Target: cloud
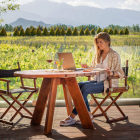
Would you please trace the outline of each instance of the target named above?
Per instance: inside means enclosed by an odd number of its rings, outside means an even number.
[[[100,8],[100,5],[96,3],[91,0],[66,0],[68,1],[64,0],[53,0],[54,1],[52,2],[64,3],[74,6],[80,6],[84,5],[82,6],[96,7]],[[51,1],[53,1],[51,0],[49,0]]]
[[[118,2],[119,5],[118,8],[123,9],[127,9],[136,10],[140,10],[139,8],[140,6],[140,0],[126,0],[123,2]]]

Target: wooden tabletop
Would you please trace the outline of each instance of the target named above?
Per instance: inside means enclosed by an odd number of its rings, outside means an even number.
[[[53,72],[46,70],[27,70],[25,71],[20,71],[14,72],[15,77],[16,76],[23,77],[43,77],[47,78],[56,77],[66,77],[64,78],[68,77],[72,77],[85,76],[92,76],[101,74],[105,72],[106,71],[91,71],[87,72],[86,70],[86,72],[81,70],[77,71],[73,71],[69,72],[67,71],[59,72],[57,71]]]

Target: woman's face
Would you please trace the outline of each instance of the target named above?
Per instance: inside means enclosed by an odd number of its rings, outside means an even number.
[[[109,44],[109,42],[106,42],[102,39],[101,38],[97,38],[97,45],[99,49],[99,50],[103,50],[107,48]]]

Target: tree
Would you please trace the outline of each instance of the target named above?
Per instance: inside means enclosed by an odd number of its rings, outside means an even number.
[[[84,31],[82,27],[81,26],[80,35],[81,36],[85,35],[84,34]]]
[[[95,35],[95,30],[93,28],[91,31],[91,35]]]
[[[78,36],[78,32],[76,27],[75,27],[72,34],[74,35],[72,36]]]
[[[32,29],[34,27],[32,25],[28,28]]]
[[[90,35],[90,32],[88,28],[87,27],[84,34],[86,35]]]
[[[5,30],[5,28],[2,28],[1,32],[0,33],[1,36],[7,36],[7,34]]]
[[[90,32],[92,29],[97,30],[98,26],[90,24],[89,25],[85,25],[77,26],[77,30],[80,31],[82,27],[83,29],[84,31],[87,27],[88,28]]]
[[[64,29],[63,26],[60,32],[61,35],[64,36],[66,34]]]
[[[40,25],[37,27],[42,31],[43,31],[43,27],[44,26]]]
[[[26,28],[25,35],[26,36],[31,36],[31,32],[30,28]]]
[[[19,9],[19,4],[13,4],[13,1],[15,0],[2,0],[2,2],[0,2],[0,15],[2,13],[6,13],[8,9],[9,10],[14,10]],[[2,18],[0,19],[0,23],[5,20]]]
[[[98,27],[97,32],[97,34],[101,32],[102,31],[100,27]]]
[[[32,26],[31,32],[31,36],[35,36],[36,34],[36,29],[33,27]],[[31,26],[30,25],[30,27],[31,27]]]
[[[127,27],[126,27],[124,31],[125,36],[126,35],[129,35],[129,31]]]
[[[41,31],[39,27],[36,29],[36,34],[37,36],[41,36]]]
[[[8,30],[9,31],[13,31],[14,30],[12,26],[10,24]]]
[[[54,36],[55,35],[54,28],[51,28],[50,33],[51,36]]]
[[[19,36],[19,32],[17,28],[14,30],[13,36]]]
[[[62,27],[65,29],[63,30],[67,30],[68,26],[67,28],[67,25],[63,24],[62,25],[58,25],[50,26],[49,25],[48,30],[52,29],[50,28],[54,28],[55,31],[58,27],[61,31]]]
[[[22,27],[23,29],[22,25],[18,25],[20,26],[16,26],[15,25],[14,30],[17,28],[19,32],[21,29]]]
[[[67,31],[66,35],[69,36],[73,35],[72,34],[72,32],[70,26],[67,30]]]
[[[123,35],[124,33],[122,28],[119,32],[120,35]]]
[[[46,36],[48,35],[48,31],[46,27],[43,29],[43,35]]]
[[[108,32],[110,35],[113,35],[113,29],[111,27]]]
[[[103,31],[104,32],[108,33],[108,32],[107,28],[104,28]]]
[[[113,32],[114,35],[119,34],[117,28],[115,28]]]
[[[57,29],[55,31],[56,36],[60,36],[60,30],[57,26]]]
[[[20,36],[24,36],[25,34],[24,29],[22,27],[19,34]]]

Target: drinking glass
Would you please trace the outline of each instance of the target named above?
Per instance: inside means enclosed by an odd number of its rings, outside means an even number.
[[[52,53],[47,53],[47,60],[46,60],[49,64],[48,70],[49,69],[51,69],[51,65],[50,65],[52,61]]]

